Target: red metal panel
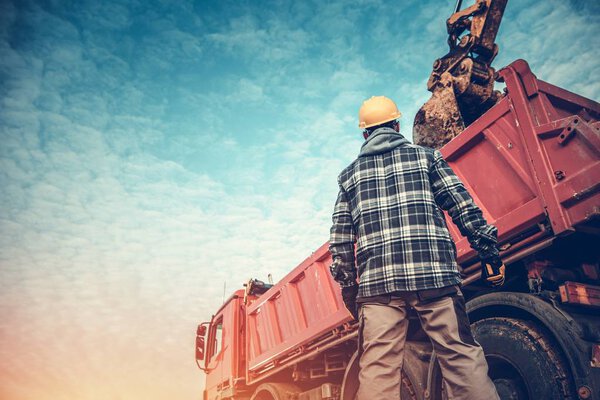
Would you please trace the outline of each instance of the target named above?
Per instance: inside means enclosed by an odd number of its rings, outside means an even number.
[[[600,137],[596,122],[600,117],[600,104],[538,80],[523,60],[519,60],[499,72],[505,80],[508,93],[506,97],[440,150],[482,209],[487,220],[498,227],[500,242],[506,242],[528,231],[535,233],[537,224],[548,219],[555,234],[574,229],[578,225],[600,215]],[[449,227],[457,245],[459,263],[465,263],[476,254],[449,220]]]
[[[547,175],[554,194],[554,199],[558,204],[569,229],[585,223],[592,217],[600,215],[600,133],[594,126],[577,115],[571,116],[555,121],[537,127],[539,150],[548,168]],[[551,105],[558,105],[554,108],[560,110],[557,114],[566,113],[559,106],[571,109],[574,104],[566,103],[563,99],[550,95],[540,96]],[[547,84],[541,87],[550,92],[554,89],[551,85]],[[596,106],[596,113],[600,113],[600,107]]]
[[[302,348],[312,340],[352,319],[343,304],[338,284],[333,280],[328,270],[331,260],[327,243],[297,267],[272,288],[247,307],[249,326],[247,337],[249,348],[248,370],[250,374],[269,369],[277,365],[278,361],[293,353],[302,352]]]
[[[506,97],[458,136],[441,149],[442,154],[465,185],[484,214],[488,222],[497,226],[500,232],[500,240],[506,240],[519,234],[545,218],[543,203],[539,198],[526,148],[518,122],[515,118],[514,111],[510,98]],[[449,218],[447,224],[457,245],[458,263],[463,264],[475,255],[466,238],[462,237]]]
[[[564,169],[570,169],[569,176],[575,177],[586,169],[590,162],[597,166],[599,149],[597,141],[598,132],[591,129],[589,122],[597,120],[600,115],[600,104],[543,82],[536,79],[525,61],[518,60],[500,72],[509,88],[509,95],[515,105],[515,113],[519,122],[538,182],[540,196],[543,200],[554,233],[558,234],[573,229],[574,225],[584,222],[581,216],[586,214],[588,219],[600,213],[598,209],[600,205],[598,187],[590,182],[584,183],[582,189],[586,196],[579,196],[578,192],[570,191],[575,200],[572,206],[560,201],[561,190],[569,190],[566,186],[562,189],[560,181],[566,176]],[[568,141],[548,134],[548,124],[553,123],[552,118],[570,116],[575,117],[580,113],[586,115],[588,122],[581,122],[581,129]],[[593,182],[600,182],[600,173],[597,167],[593,167],[586,175]],[[534,89],[523,92],[521,83],[535,81]],[[585,197],[585,201],[579,201],[578,197]]]

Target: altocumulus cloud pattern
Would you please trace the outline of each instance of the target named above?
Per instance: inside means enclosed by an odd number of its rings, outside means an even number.
[[[432,61],[445,53],[445,21],[455,1],[247,1],[85,1],[75,2],[16,0],[0,3],[0,313],[0,399],[200,399],[203,380],[192,359],[196,323],[208,319],[222,301],[225,281],[227,295],[250,277],[282,276],[327,239],[330,215],[337,191],[336,175],[356,154],[362,142],[354,120],[361,100],[379,93],[395,98],[404,114],[403,130],[409,138],[413,114],[428,97],[425,87]],[[592,1],[510,1],[498,39],[501,48],[496,67],[524,57],[540,78],[592,98],[600,98],[598,43],[600,9]]]

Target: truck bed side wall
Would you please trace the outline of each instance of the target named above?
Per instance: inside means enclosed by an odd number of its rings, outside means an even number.
[[[537,224],[549,218],[552,230],[545,235],[558,234],[589,223],[600,214],[600,139],[597,126],[588,121],[598,121],[600,114],[600,104],[538,80],[523,60],[518,60],[499,72],[506,82],[508,95],[441,150],[446,159],[465,185],[483,211],[488,222],[499,227],[500,243],[536,233],[541,237]],[[459,263],[463,264],[475,255],[471,247],[449,220],[448,225],[456,242]],[[586,116],[587,122],[580,115]]]
[[[311,256],[247,308],[248,327],[247,345],[249,381],[261,371],[271,368],[277,362],[291,355],[302,351],[302,347],[308,344],[314,339],[352,319],[342,302],[339,286],[332,278],[328,268],[331,262],[331,257],[328,251],[328,244],[325,244]]]

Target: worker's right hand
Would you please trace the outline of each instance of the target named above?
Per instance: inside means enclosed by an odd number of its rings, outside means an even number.
[[[358,292],[358,286],[357,284],[345,287],[342,287],[342,296],[345,306],[352,315],[355,320],[358,320],[358,309],[356,299]]]
[[[499,287],[503,285],[505,280],[505,271],[506,267],[498,256],[482,260],[482,276],[488,285],[495,287]]]

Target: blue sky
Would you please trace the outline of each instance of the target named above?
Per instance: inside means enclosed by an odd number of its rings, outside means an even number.
[[[208,319],[222,301],[224,281],[228,294],[251,277],[279,279],[327,240],[338,172],[356,156],[362,140],[356,125],[357,108],[366,97],[383,94],[395,99],[404,115],[402,131],[410,138],[413,115],[428,97],[426,82],[434,59],[446,53],[445,21],[456,1],[206,1],[42,1],[20,0],[0,3],[0,313],[0,397],[15,399],[131,399],[200,398],[203,378],[193,362],[193,343],[196,323]],[[599,60],[600,7],[597,2],[510,0],[497,41],[500,47],[496,68],[524,57],[539,78],[596,100],[600,99]]]

